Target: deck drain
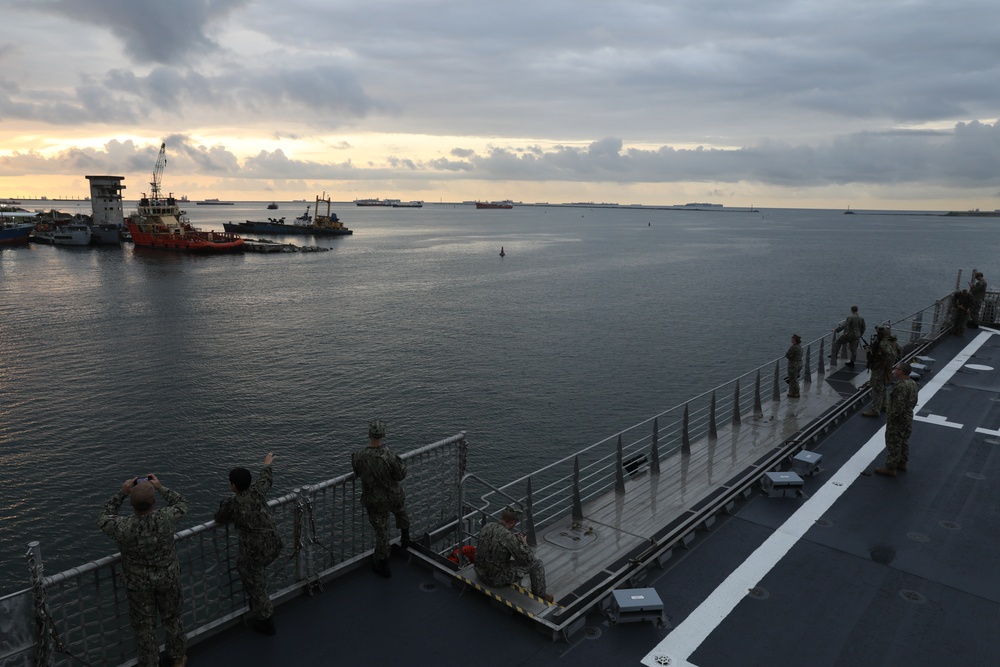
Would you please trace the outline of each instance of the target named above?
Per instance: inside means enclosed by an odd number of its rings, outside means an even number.
[[[658,665],[668,666],[673,664],[672,658],[670,656],[658,654],[653,657],[653,662]]]
[[[954,522],[948,520],[939,522],[939,525],[946,529],[953,530],[957,530],[962,529],[960,525]]]
[[[916,542],[924,542],[922,543],[930,542],[930,538],[926,535],[918,532],[910,532],[906,534],[908,538]]]
[[[426,592],[432,592],[437,590],[437,584],[433,582],[425,582],[420,585],[421,591]]]
[[[922,594],[913,590],[904,589],[900,591],[899,595],[904,599],[915,604],[923,604],[927,602],[927,598]]]
[[[972,479],[979,480],[983,480],[987,478],[983,475],[978,473],[970,472],[965,473],[966,476]]]
[[[765,588],[758,586],[754,587],[749,589],[748,592],[748,596],[755,599],[762,600],[769,598],[769,592]]]
[[[815,525],[823,527],[829,527],[833,525],[834,524],[830,521],[825,519],[820,518],[815,521]]]
[[[584,633],[585,638],[590,639],[595,639],[599,638],[602,634],[600,628],[592,626],[585,628]]]
[[[1000,439],[992,438],[988,439],[984,441],[988,444],[1000,444]]]

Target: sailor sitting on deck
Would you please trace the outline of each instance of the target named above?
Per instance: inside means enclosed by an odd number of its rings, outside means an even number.
[[[545,575],[542,561],[534,555],[523,534],[513,532],[514,527],[520,519],[520,511],[508,505],[501,513],[501,523],[488,523],[480,530],[474,568],[477,575],[484,583],[496,587],[502,587],[520,581],[526,573],[530,576],[531,590],[536,597],[552,602],[554,597],[546,592]]]

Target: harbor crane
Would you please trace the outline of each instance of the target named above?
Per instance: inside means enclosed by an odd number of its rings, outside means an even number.
[[[160,148],[157,160],[155,164],[152,176],[151,187],[151,199],[156,200],[160,200],[160,186],[163,172],[166,164],[165,149],[165,142],[162,142]]]

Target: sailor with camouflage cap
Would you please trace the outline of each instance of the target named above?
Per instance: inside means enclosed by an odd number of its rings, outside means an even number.
[[[488,585],[497,587],[510,585],[521,580],[525,574],[529,575],[532,594],[549,602],[553,602],[553,596],[546,591],[546,584],[543,562],[533,554],[523,533],[514,533],[513,529],[520,519],[519,508],[508,506],[501,513],[500,522],[490,522],[483,526],[478,535],[476,557],[474,566],[477,576]]]
[[[354,452],[352,456],[352,467],[355,474],[362,482],[362,493],[361,500],[375,534],[375,544],[373,560],[373,571],[385,577],[391,576],[388,559],[390,554],[389,535],[389,512],[395,516],[396,525],[401,533],[401,546],[405,549],[409,547],[409,522],[405,507],[405,494],[400,482],[406,477],[406,467],[402,459],[383,444],[386,428],[383,421],[374,419],[369,422],[368,434],[369,446]]]

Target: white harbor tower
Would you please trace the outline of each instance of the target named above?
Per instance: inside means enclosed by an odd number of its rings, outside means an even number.
[[[104,175],[87,175],[86,177],[90,182],[90,191],[92,207],[93,224],[92,231],[95,242],[115,244],[120,243],[121,233],[124,228],[124,218],[121,191],[127,187],[121,184],[125,177]]]

